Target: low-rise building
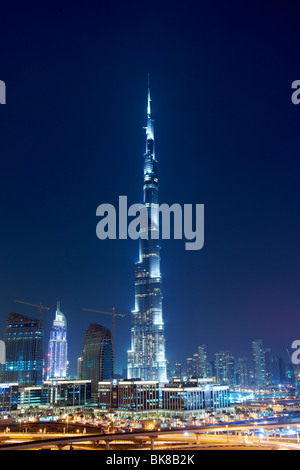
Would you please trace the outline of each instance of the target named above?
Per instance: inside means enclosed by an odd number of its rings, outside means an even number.
[[[66,406],[83,406],[87,405],[91,403],[91,380],[48,380],[43,382],[43,396],[42,398],[43,404],[59,406],[63,407]]]
[[[10,383],[0,384],[0,410],[6,410],[29,407],[40,406],[61,406],[59,407],[85,406],[91,404],[91,380],[72,380],[63,379],[59,380],[45,380],[41,386],[36,386],[20,387],[18,383]]]
[[[98,389],[99,408],[105,410],[115,410],[131,412],[146,412],[156,410],[159,408],[159,385],[156,381],[132,380],[124,380],[99,382]]]
[[[18,383],[1,383],[0,386],[0,411],[8,411],[15,410],[17,409],[19,388]]]
[[[191,379],[185,382],[177,378],[162,386],[156,381],[133,380],[107,381],[98,383],[98,390],[99,408],[103,410],[111,411],[146,414],[153,412],[159,412],[164,415],[171,417],[175,415],[180,417],[195,416],[200,416],[207,411],[223,410],[229,407],[229,390],[228,386],[215,384],[212,379]]]
[[[203,415],[207,411],[211,411],[222,410],[229,407],[229,387],[218,385],[210,381],[206,381],[195,379],[191,379],[186,382],[180,381],[177,379],[165,385],[162,389],[162,404],[161,408],[164,415],[171,417],[175,415],[180,417],[199,416]]]

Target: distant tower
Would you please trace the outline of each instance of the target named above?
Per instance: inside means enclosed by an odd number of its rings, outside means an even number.
[[[128,353],[128,379],[137,378],[147,380],[156,380],[162,383],[167,383],[167,362],[165,356],[164,324],[162,314],[162,282],[160,268],[159,225],[158,198],[158,186],[157,163],[154,147],[154,122],[152,118],[149,78],[148,81],[147,119],[146,134],[146,151],[144,155],[144,169],[143,202],[148,212],[148,238],[140,238],[139,255],[139,260],[136,264],[135,275],[135,308],[132,314],[131,343],[131,349]]]
[[[182,367],[181,363],[177,362],[175,364],[175,376],[181,378],[182,374]]]
[[[209,375],[208,371],[209,369],[208,363],[207,360],[207,348],[204,344],[198,347],[199,365],[199,377],[204,378],[208,377]]]
[[[266,378],[265,363],[265,357],[263,345],[262,340],[253,340],[252,343],[253,360],[254,368],[254,374],[255,384],[258,388],[263,387],[264,387]]]
[[[235,380],[236,382],[235,375],[236,377],[235,368],[235,361],[233,355],[228,351],[222,351],[214,354],[216,358],[215,362],[216,372],[216,377],[217,383],[224,384],[235,385]]]
[[[64,315],[60,310],[60,302],[57,302],[57,308],[55,318],[53,322],[53,326],[50,335],[48,358],[49,360],[48,367],[48,371],[47,378],[52,379],[50,378],[62,379],[67,377],[67,324],[66,319]]]
[[[237,363],[237,385],[239,385],[244,388],[249,387],[250,383],[249,364],[248,357],[243,357],[245,358],[238,358]]]

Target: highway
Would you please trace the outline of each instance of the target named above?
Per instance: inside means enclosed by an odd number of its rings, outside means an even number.
[[[18,450],[48,448],[46,449],[87,448],[99,449],[103,447],[107,450],[125,445],[131,449],[140,449],[148,446],[152,450],[166,448],[193,448],[197,449],[234,447],[241,446],[245,448],[277,448],[296,449],[300,450],[299,433],[293,438],[279,435],[287,428],[300,429],[300,416],[286,422],[274,418],[259,420],[233,422],[200,426],[188,426],[181,428],[159,430],[135,430],[131,432],[125,432],[90,434],[56,434],[26,433],[6,433],[0,434],[0,450]]]

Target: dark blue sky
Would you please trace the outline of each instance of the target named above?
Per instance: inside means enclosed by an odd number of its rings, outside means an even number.
[[[98,322],[109,327],[111,318],[81,311],[83,307],[110,310],[114,306],[128,317],[119,320],[117,327],[117,372],[126,366],[126,353],[130,346],[130,312],[134,305],[134,263],[138,258],[138,243],[133,241],[100,241],[96,236],[96,207],[102,203],[117,204],[119,195],[127,195],[129,204],[142,201],[142,169],[145,141],[147,72],[151,74],[153,107],[156,135],[156,153],[159,163],[160,203],[203,203],[205,207],[205,247],[197,252],[184,251],[184,241],[162,241],[162,266],[167,357],[172,364],[193,354],[199,344],[207,344],[210,357],[219,350],[229,349],[237,356],[250,355],[250,341],[260,338],[273,353],[287,357],[286,350],[299,335],[299,277],[300,255],[299,190],[300,108],[291,103],[291,83],[300,77],[299,54],[299,6],[296,1],[234,2],[136,2],[93,1],[1,2],[1,50],[0,77],[7,85],[7,104],[0,108],[1,141],[0,322],[2,335],[7,314],[12,311],[30,315],[38,315],[28,307],[15,304],[15,298],[37,303],[41,300],[53,310],[44,315],[47,341],[58,299],[67,318],[71,370],[75,372],[85,330],[90,322]]]

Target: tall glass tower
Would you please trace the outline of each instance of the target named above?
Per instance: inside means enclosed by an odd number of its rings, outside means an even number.
[[[66,378],[67,374],[67,324],[66,319],[64,315],[60,310],[60,302],[57,302],[57,308],[55,318],[53,322],[53,326],[50,335],[48,355],[49,362],[48,365],[48,372],[47,377],[59,379]]]
[[[44,342],[44,329],[42,321],[22,315],[14,313],[10,313],[7,317],[5,330],[6,360],[3,373],[3,382],[18,382],[22,387],[31,386],[37,386],[42,384],[44,360],[43,348]]]
[[[80,378],[84,380],[92,380],[92,395],[97,396],[98,384],[99,381],[109,380],[113,379],[114,357],[111,331],[108,329],[98,324],[92,323],[89,326],[85,334],[81,357],[81,363]]]
[[[263,387],[265,384],[266,373],[265,368],[265,361],[264,350],[262,340],[256,340],[252,341],[253,360],[254,368],[254,373],[255,385],[258,387]]]
[[[148,232],[146,237],[140,236],[139,255],[139,260],[136,264],[135,271],[135,308],[132,313],[131,342],[131,349],[128,353],[128,367],[127,374],[129,379],[138,378],[146,380],[156,380],[162,383],[167,382],[167,373],[165,353],[164,325],[162,315],[162,282],[160,268],[159,225],[159,215],[157,162],[154,149],[154,122],[152,118],[149,77],[148,77],[147,123],[146,130],[146,151],[144,155],[144,170],[143,203],[148,213]]]

